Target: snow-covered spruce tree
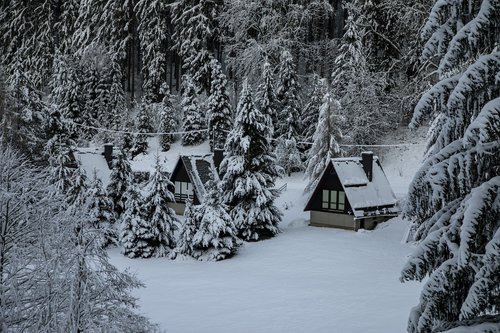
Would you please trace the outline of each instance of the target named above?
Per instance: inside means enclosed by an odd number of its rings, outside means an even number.
[[[327,91],[327,85],[325,79],[321,79],[319,75],[314,74],[312,80],[312,89],[310,93],[310,97],[308,102],[304,108],[303,115],[303,130],[302,137],[305,142],[313,142],[314,132],[315,134],[319,116],[319,111],[323,102],[323,99]]]
[[[171,5],[172,9],[171,13],[174,30],[172,37],[175,49],[183,60],[183,67],[192,79],[198,94],[202,90],[209,93],[210,89],[210,63],[213,56],[212,54],[217,45],[220,34],[218,22],[218,17],[221,9],[222,3],[216,0],[177,0]]]
[[[25,73],[21,72],[21,68],[16,68],[10,78],[5,93],[6,99],[10,102],[0,119],[3,123],[3,135],[5,140],[14,144],[22,151],[28,155],[33,159],[42,159],[43,146],[46,140],[45,132],[40,130],[47,120],[48,106],[43,100],[42,92],[37,90]]]
[[[85,172],[82,168],[79,162],[76,162],[76,167],[72,171],[71,176],[69,180],[69,186],[66,191],[61,194],[65,195],[68,205],[71,206],[81,207],[85,204],[87,192],[89,186],[88,182],[88,178]]]
[[[230,214],[241,238],[248,241],[254,241],[276,235],[279,231],[278,225],[281,220],[282,214],[273,203],[278,194],[274,187],[276,178],[282,174],[282,169],[276,165],[275,158],[271,150],[270,137],[272,131],[269,117],[261,113],[254,105],[251,91],[245,79],[243,86],[239,103],[234,127],[229,134],[225,147],[226,155],[221,164],[221,174],[224,174],[221,186],[225,202],[231,209]]]
[[[157,1],[139,0],[135,6],[136,11],[139,24],[138,26],[139,40],[142,57],[142,88],[144,96],[144,100],[149,103],[160,103],[163,95],[161,91],[165,75],[166,63],[166,53],[168,49],[168,34],[169,29],[167,25],[168,21],[166,18],[167,14],[163,1]]]
[[[275,150],[276,160],[277,165],[283,168],[286,174],[290,176],[292,172],[300,171],[302,168],[303,162],[302,164],[301,154],[297,146],[297,143],[294,137],[288,139],[284,137],[279,137],[281,138],[276,139],[276,146]]]
[[[273,69],[267,58],[263,66],[261,82],[257,90],[257,94],[256,103],[260,109],[262,113],[271,119],[271,128],[274,132],[270,135],[274,137],[275,128],[279,122],[278,117],[278,111],[276,94],[273,75]]]
[[[299,92],[300,88],[292,56],[289,51],[286,50],[282,52],[280,59],[281,63],[279,69],[279,83],[277,89],[278,112],[277,123],[273,125],[275,126],[274,138],[283,137],[289,139],[293,138],[298,141],[301,130],[301,124],[300,113],[301,102]]]
[[[197,96],[196,89],[189,75],[185,75],[183,78],[183,88],[181,105],[183,114],[183,131],[188,132],[183,134],[182,135],[182,145],[196,145],[202,143],[205,137],[204,131],[197,131],[205,128],[205,118]]]
[[[89,212],[88,211],[90,228],[92,228],[99,231],[97,241],[99,246],[104,247],[109,245],[118,243],[118,237],[116,227],[116,219],[114,209],[113,201],[108,195],[102,184],[102,181],[98,178],[96,170],[94,170],[94,174],[88,189],[87,192],[88,196],[87,200],[88,204]]]
[[[69,190],[72,185],[73,181],[74,169],[72,166],[73,163],[71,159],[72,154],[72,150],[60,150],[55,154],[50,156],[49,160],[50,168],[50,172],[49,183],[53,185],[56,190],[60,193],[65,193]]]
[[[144,100],[138,105],[139,110],[136,116],[136,124],[135,128],[137,133],[134,138],[132,148],[131,147],[130,152],[132,159],[136,156],[140,154],[146,154],[149,147],[148,139],[150,135],[142,133],[152,133],[153,129],[150,120],[150,115],[148,111],[149,107]]]
[[[174,232],[178,227],[177,225],[179,222],[176,217],[174,210],[167,206],[168,202],[175,202],[174,194],[168,188],[174,186],[162,169],[159,161],[159,157],[156,158],[155,170],[148,183],[145,189],[143,209],[143,217],[147,224],[148,231],[143,238],[153,250],[152,256],[159,257],[163,257],[169,254],[175,246]]]
[[[234,255],[241,244],[241,240],[237,236],[237,230],[228,212],[228,208],[222,201],[217,183],[211,179],[206,185],[207,193],[203,203],[194,211],[194,223],[197,227],[196,233],[192,237],[192,251],[191,255],[195,258],[202,261],[216,261],[226,259]]]
[[[126,154],[121,150],[117,152],[117,153],[113,162],[113,167],[110,176],[110,180],[107,189],[108,194],[113,201],[114,210],[118,218],[125,209],[125,199],[123,196],[132,182],[132,172],[130,163],[127,158]]]
[[[137,257],[148,258],[154,255],[154,249],[148,242],[149,239],[153,237],[149,226],[149,222],[144,219],[142,207],[144,203],[144,199],[136,185],[131,182],[123,196],[123,200],[126,201],[126,208],[123,213],[120,220],[120,243],[122,247],[122,253],[130,258],[139,258]]]
[[[175,259],[178,254],[188,256],[192,256],[193,252],[193,240],[194,236],[197,231],[199,226],[195,217],[197,207],[192,205],[192,201],[188,199],[186,202],[186,205],[184,213],[184,221],[181,225],[179,235],[177,241],[176,247],[171,254],[171,258]]]
[[[221,65],[216,59],[212,59],[210,63],[211,78],[210,89],[210,94],[207,101],[208,135],[211,149],[223,149],[227,136],[232,124],[232,115],[229,97],[226,90],[227,82],[226,77],[222,71]]]
[[[485,0],[472,7],[465,1],[448,2],[436,1],[421,36],[427,42],[423,51],[421,62],[436,57],[439,61],[439,81],[423,95],[415,109],[411,127],[419,126],[429,114],[433,120],[429,135],[429,148],[425,162],[415,176],[410,186],[404,214],[412,223],[413,237],[419,244],[402,271],[401,280],[422,280],[427,276],[418,305],[411,310],[408,327],[409,332],[453,331],[453,328],[477,332],[489,332],[488,327],[497,327],[500,316],[499,298],[500,254],[498,246],[500,221],[500,134],[499,130],[500,118],[500,53],[497,45],[500,35],[500,3],[493,1]]]
[[[307,167],[305,172],[306,176],[309,180],[309,182],[305,189],[306,192],[310,191],[315,188],[322,174],[331,158],[339,156],[341,152],[338,142],[342,137],[339,125],[341,118],[340,112],[341,108],[339,101],[333,99],[328,91],[323,98],[323,103],[319,110],[319,116],[315,132],[313,138],[313,144],[309,152],[309,158]]]
[[[174,108],[173,99],[168,86],[166,83],[163,83],[161,87],[160,92],[163,96],[162,102],[159,105],[159,131],[163,133],[170,133],[174,132],[177,128],[176,115],[176,109]],[[171,143],[173,143],[174,139],[174,135],[168,134],[161,134],[160,137],[160,143],[163,151],[167,151],[170,150]]]

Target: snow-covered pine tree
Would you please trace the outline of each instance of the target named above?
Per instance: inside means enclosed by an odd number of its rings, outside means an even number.
[[[259,86],[257,92],[256,104],[264,115],[268,116],[271,120],[272,138],[274,135],[275,129],[279,122],[278,115],[277,99],[276,96],[272,67],[267,58],[263,66],[261,82],[263,82]]]
[[[65,194],[69,190],[72,185],[73,181],[74,168],[71,167],[72,162],[71,159],[72,154],[71,150],[59,150],[56,154],[49,156],[50,170],[50,176],[49,181],[60,194]]]
[[[162,102],[159,105],[159,131],[163,133],[169,133],[173,132],[177,129],[176,114],[176,110],[173,103],[173,98],[170,92],[169,86],[164,82],[161,87],[160,92],[163,96]],[[168,134],[161,134],[160,137],[160,143],[163,151],[167,151],[170,150],[171,143],[173,143],[174,139],[174,135]]]
[[[314,73],[312,80],[312,89],[310,95],[309,101],[304,108],[303,117],[303,131],[302,135],[305,142],[313,142],[314,133],[316,132],[316,128],[318,123],[319,113],[327,88],[326,80],[320,78],[320,76]]]
[[[113,162],[113,167],[110,176],[110,180],[107,189],[108,194],[113,201],[114,210],[118,217],[119,217],[126,208],[124,204],[125,202],[124,194],[127,190],[130,185],[133,181],[132,171],[130,163],[127,158],[126,154],[120,149],[115,156],[115,160]]]
[[[328,91],[323,98],[323,102],[319,110],[319,116],[315,133],[313,137],[313,144],[309,152],[309,158],[307,167],[305,173],[309,180],[309,182],[305,189],[306,192],[310,191],[315,188],[321,175],[325,169],[331,158],[339,156],[341,152],[338,142],[342,137],[339,125],[341,118],[340,112],[341,108],[339,101],[333,99]]]
[[[139,43],[142,57],[142,87],[144,99],[147,103],[160,103],[162,100],[162,84],[164,80],[166,67],[166,53],[168,49],[168,36],[169,28],[167,25],[168,21],[166,18],[168,14],[165,10],[164,2],[158,1],[139,0],[135,6],[138,22]]]
[[[211,180],[206,185],[207,193],[202,204],[194,210],[194,224],[198,226],[196,231],[191,240],[192,251],[191,255],[195,258],[202,261],[216,261],[226,259],[234,255],[241,244],[241,240],[237,236],[238,232],[228,212],[228,208],[222,201],[218,185],[215,181]]]
[[[500,52],[497,45],[500,35],[500,5],[497,1],[483,0],[474,7],[465,1],[448,2],[436,1],[423,30],[422,38],[427,42],[423,51],[421,61],[439,58],[439,81],[423,95],[415,109],[411,127],[418,126],[430,114],[434,122],[429,132],[429,148],[425,162],[415,176],[410,186],[404,216],[412,222],[413,238],[420,243],[402,271],[401,280],[421,280],[429,276],[423,287],[419,303],[411,312],[408,327],[410,333],[459,329],[464,331],[487,332],[487,326],[497,327],[500,316],[499,270],[500,254],[498,246],[500,222],[500,134],[499,130],[500,118]]]
[[[88,211],[90,228],[98,231],[98,246],[105,247],[112,244],[118,244],[118,237],[115,222],[116,222],[116,218],[114,210],[113,202],[103,187],[102,182],[98,177],[95,169],[94,174],[88,189],[87,192],[88,197],[87,200],[89,211]]]
[[[134,138],[132,148],[131,147],[130,152],[132,159],[136,156],[140,154],[146,154],[149,147],[148,139],[150,135],[142,133],[152,133],[153,131],[152,125],[150,119],[150,115],[148,111],[150,105],[149,105],[143,100],[138,106],[139,110],[136,116],[136,124],[135,128],[137,133]]]
[[[147,241],[153,236],[150,232],[149,222],[144,219],[142,207],[144,203],[144,199],[136,185],[132,183],[128,185],[126,192],[123,195],[123,199],[126,203],[126,207],[120,219],[120,243],[122,246],[122,253],[130,258],[148,258],[154,255],[154,249]]]
[[[63,194],[65,195],[67,202],[69,206],[73,206],[80,207],[84,205],[87,198],[87,191],[89,187],[88,178],[85,172],[80,165],[79,161],[77,161],[76,166],[72,171],[71,176],[69,180],[70,183],[68,188]]]
[[[208,135],[211,149],[223,149],[227,136],[232,124],[232,115],[229,97],[226,90],[227,82],[226,77],[222,71],[221,65],[216,59],[212,59],[210,63],[211,78],[210,87],[210,94],[207,101]]]
[[[172,37],[175,49],[183,60],[183,67],[191,78],[196,88],[197,93],[204,91],[209,93],[210,89],[210,62],[213,57],[212,54],[217,44],[220,33],[218,25],[218,18],[221,8],[221,2],[216,0],[178,0],[172,4],[172,23],[174,30]]]
[[[183,88],[181,105],[183,114],[183,131],[187,132],[182,135],[182,145],[196,145],[202,143],[205,137],[204,131],[197,131],[205,129],[205,118],[200,103],[199,103],[195,86],[190,76],[186,75],[183,78]]]
[[[262,114],[254,105],[251,90],[246,79],[243,84],[240,100],[238,104],[235,126],[230,133],[225,147],[226,155],[221,164],[221,174],[224,174],[221,187],[223,192],[224,200],[231,208],[230,215],[238,230],[239,235],[243,240],[254,241],[264,238],[275,236],[279,231],[278,225],[281,220],[282,214],[273,203],[279,193],[274,188],[276,178],[282,174],[282,169],[276,165],[275,157],[271,150],[270,137],[272,132],[269,116]]]
[[[177,241],[176,247],[172,253],[170,258],[175,259],[178,254],[188,256],[192,256],[193,252],[193,238],[199,227],[196,220],[195,215],[197,206],[193,206],[192,201],[188,199],[186,202],[186,206],[184,212],[184,221],[181,225],[179,235]]]
[[[301,154],[297,146],[297,143],[293,137],[289,139],[282,137],[276,139],[276,146],[275,150],[276,160],[277,165],[283,168],[286,174],[290,176],[292,172],[300,171],[302,168],[303,162],[302,164]]]
[[[277,88],[277,99],[279,107],[278,114],[278,119],[276,124],[274,124],[275,129],[274,136],[275,138],[282,137],[289,139],[293,138],[298,141],[301,130],[300,108],[301,106],[301,101],[299,93],[300,88],[292,56],[290,52],[286,50],[282,52],[280,59],[281,63],[279,69],[279,84]]]
[[[179,223],[172,208],[168,207],[168,202],[175,202],[174,196],[168,187],[173,188],[173,185],[162,169],[157,155],[156,159],[155,170],[148,183],[145,189],[143,212],[143,217],[147,223],[148,232],[141,238],[148,243],[148,246],[152,248],[152,256],[159,257],[167,256],[175,246],[174,232],[178,228],[177,224]]]

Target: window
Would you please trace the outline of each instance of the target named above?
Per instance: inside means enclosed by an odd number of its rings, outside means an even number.
[[[191,183],[187,182],[185,182],[175,181],[175,189],[174,196],[177,202],[178,201],[185,201],[189,196],[189,198],[193,198],[193,188]]]
[[[344,211],[345,209],[345,192],[343,191],[329,190],[323,190],[322,193],[322,208],[324,209],[335,210],[339,210]]]

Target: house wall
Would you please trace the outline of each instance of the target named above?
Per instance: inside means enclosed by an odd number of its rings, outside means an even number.
[[[310,213],[310,226],[331,227],[352,230],[357,230],[359,227],[359,221],[355,221],[353,216],[345,214],[339,213],[330,212],[322,211],[315,211],[313,209]]]
[[[331,190],[344,191],[341,183],[331,163],[330,162],[327,168],[315,189],[308,206],[305,210],[311,210],[329,212],[333,212],[322,208],[322,190]],[[347,214],[351,209],[351,207],[348,199],[346,195],[344,213]],[[341,214],[341,212],[337,212],[335,213]]]
[[[179,203],[169,202],[168,201],[167,206],[173,209],[177,215],[184,215],[184,212],[186,207],[185,203]]]
[[[173,184],[175,181],[186,182],[192,183],[183,162],[182,163],[182,159],[179,159],[171,175],[170,180]],[[200,202],[196,194],[197,193],[194,193],[193,198],[193,204],[196,205],[200,204]],[[175,187],[170,185],[169,190],[173,193],[175,193]],[[183,204],[186,205],[182,202],[179,202],[179,204]],[[182,212],[180,215],[183,215],[183,209]]]

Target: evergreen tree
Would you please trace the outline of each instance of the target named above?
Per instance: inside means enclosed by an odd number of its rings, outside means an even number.
[[[175,202],[174,194],[168,188],[173,188],[173,184],[162,170],[157,156],[156,161],[155,170],[145,189],[143,212],[144,218],[148,223],[147,227],[148,231],[143,238],[152,249],[153,253],[152,255],[158,257],[165,257],[175,246],[174,232],[177,228],[178,221],[172,208],[168,207],[168,202]]]
[[[309,184],[306,186],[305,191],[310,191],[315,188],[321,175],[328,164],[331,158],[339,156],[341,152],[338,142],[342,136],[339,129],[340,113],[341,106],[339,102],[331,97],[330,93],[327,92],[323,98],[323,103],[320,108],[318,121],[315,133],[313,137],[314,142],[309,152],[309,159],[305,174],[309,180]]]
[[[315,74],[313,76],[312,89],[310,95],[309,101],[304,108],[303,119],[303,127],[304,129],[302,135],[305,142],[313,142],[314,133],[316,132],[316,128],[318,123],[319,111],[323,102],[323,98],[327,91],[327,84],[325,79],[321,79],[319,75]]]
[[[283,51],[280,58],[281,64],[279,70],[279,85],[277,89],[277,98],[280,110],[278,116],[279,120],[275,126],[274,138],[283,137],[289,139],[293,138],[297,141],[301,132],[300,107],[301,102],[299,94],[300,88],[292,56],[289,51]]]
[[[148,258],[154,255],[154,249],[147,241],[153,236],[149,227],[149,222],[144,219],[142,207],[144,203],[144,199],[136,185],[131,182],[123,196],[123,200],[126,201],[126,208],[121,217],[120,238],[120,242],[122,246],[122,253],[130,258]]]
[[[50,172],[50,176],[49,181],[60,194],[66,194],[72,186],[73,180],[74,170],[71,166],[72,162],[71,160],[72,152],[71,150],[58,150],[54,155],[50,156],[49,161],[51,167]]]
[[[411,312],[408,325],[408,332],[440,331],[462,326],[464,331],[486,332],[488,327],[498,327],[499,309],[499,258],[498,244],[500,224],[500,175],[500,133],[497,128],[500,121],[500,86],[499,82],[500,54],[497,41],[500,37],[500,6],[497,2],[486,0],[480,2],[479,7],[471,6],[465,0],[450,3],[436,2],[430,14],[422,35],[426,43],[421,60],[439,59],[438,82],[422,96],[415,109],[411,127],[419,126],[430,113],[433,122],[429,135],[429,147],[425,161],[411,183],[404,215],[412,222],[413,238],[420,243],[403,270],[401,280],[421,280],[428,277],[424,284],[419,303]]]
[[[144,133],[152,133],[153,129],[150,120],[150,116],[147,111],[148,111],[148,106],[144,100],[139,105],[139,111],[136,117],[136,131],[140,134],[136,134],[134,138],[132,147],[130,151],[132,158],[140,154],[146,154],[149,147],[148,139],[149,135]]]
[[[165,76],[166,62],[166,53],[168,49],[168,33],[169,29],[167,25],[168,21],[166,18],[167,14],[164,7],[164,2],[160,1],[139,0],[135,8],[139,24],[138,27],[140,50],[142,55],[142,77],[143,75],[142,87],[144,99],[147,103],[160,103],[162,100],[162,85]]]
[[[181,104],[183,115],[183,131],[187,132],[182,135],[182,141],[183,145],[193,145],[200,144],[204,139],[204,131],[197,131],[205,129],[204,122],[205,124],[204,117],[200,104],[198,100],[196,90],[194,84],[189,76],[184,76],[183,85],[183,98]]]
[[[172,37],[175,49],[183,60],[183,67],[191,77],[198,93],[202,90],[208,93],[210,90],[210,63],[213,57],[212,51],[217,45],[220,32],[218,25],[218,18],[221,5],[219,1],[215,0],[179,0],[173,3],[172,10],[172,22],[174,29],[174,33]]]
[[[220,64],[216,59],[212,59],[210,63],[211,74],[210,93],[207,103],[208,105],[207,111],[208,123],[208,134],[210,142],[210,146],[212,150],[216,148],[220,149],[224,147],[225,142],[232,123],[232,115],[229,97],[226,91],[227,81]]]
[[[76,161],[76,167],[72,170],[70,179],[69,180],[69,186],[64,193],[69,206],[80,207],[84,205],[87,199],[88,183],[88,178],[85,172],[81,167],[80,163]]]
[[[87,192],[88,196],[89,218],[89,228],[93,229],[98,231],[98,238],[97,242],[99,246],[104,247],[109,245],[118,243],[118,236],[115,227],[116,218],[115,216],[113,202],[103,187],[102,182],[98,177],[96,171],[95,171]]]
[[[193,244],[193,240],[194,236],[197,231],[199,226],[197,221],[195,217],[196,211],[196,207],[192,205],[191,201],[187,199],[184,214],[184,221],[180,227],[180,231],[176,247],[170,258],[174,259],[179,254],[188,256],[192,256],[194,252]]]
[[[267,116],[271,119],[271,128],[274,134],[279,123],[278,115],[277,100],[275,90],[273,75],[273,71],[271,65],[267,59],[266,60],[263,66],[262,77],[262,83],[258,86],[257,101],[257,105],[260,109],[263,114]]]
[[[160,93],[164,96],[160,105],[159,118],[159,131],[163,133],[169,133],[174,132],[177,128],[176,116],[176,111],[173,105],[172,96],[170,93],[170,89],[165,82],[162,86]],[[173,143],[174,139],[174,135],[170,134],[162,134],[160,137],[160,143],[163,151],[167,151],[170,150],[171,143]]]
[[[254,107],[251,91],[246,80],[243,85],[234,127],[230,133],[225,147],[226,155],[221,164],[221,174],[224,174],[222,185],[224,200],[231,208],[230,214],[242,239],[255,241],[263,238],[275,236],[279,231],[278,224],[281,219],[281,213],[273,203],[278,194],[274,186],[275,178],[281,175],[282,170],[275,165],[275,157],[271,151],[270,142],[271,126],[269,117]]]
[[[119,217],[125,209],[125,200],[124,194],[132,182],[132,172],[130,164],[124,152],[120,150],[117,153],[114,160],[109,183],[107,187],[107,191],[109,195],[113,202],[115,212]]]
[[[283,168],[286,174],[290,176],[292,172],[300,171],[302,167],[302,163],[301,154],[297,146],[297,144],[294,138],[286,139],[281,137],[276,140],[277,142],[275,150],[276,160],[277,165]]]
[[[193,217],[195,221],[194,224],[198,226],[196,232],[191,239],[192,245],[192,251],[191,255],[198,260],[216,261],[225,259],[234,255],[241,244],[241,240],[237,236],[237,231],[228,212],[228,207],[222,202],[217,184],[212,180],[206,184],[207,192],[206,196],[203,202],[194,212]]]

